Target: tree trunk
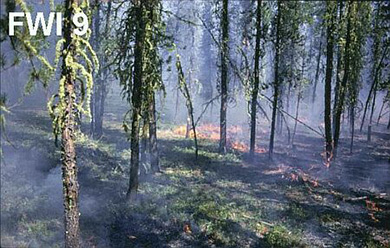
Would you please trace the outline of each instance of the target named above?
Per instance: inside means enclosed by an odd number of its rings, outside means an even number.
[[[381,118],[382,118],[382,114],[386,103],[386,99],[383,99],[381,108],[380,109],[379,115],[378,116],[376,125],[378,126]]]
[[[100,138],[103,133],[103,122],[104,106],[106,94],[106,87],[105,83],[106,69],[102,68],[105,66],[105,55],[102,55],[100,49],[101,37],[100,24],[101,20],[100,15],[100,3],[96,0],[95,4],[96,6],[96,13],[93,20],[94,30],[94,49],[97,53],[99,57],[100,64],[100,68],[96,76],[91,102],[91,133],[94,138]],[[109,22],[111,7],[111,2],[108,3],[107,23]],[[105,33],[109,32],[107,24],[104,31]]]
[[[222,36],[221,59],[221,98],[220,121],[220,140],[219,149],[220,153],[224,154],[226,153],[227,135],[227,118],[228,96],[228,44],[229,38],[228,7],[228,0],[223,0],[221,25],[222,31]]]
[[[339,98],[336,111],[335,118],[334,145],[335,153],[337,150],[340,135],[340,131],[341,117],[344,107],[345,96],[347,84],[349,79],[350,50],[351,36],[351,20],[350,13],[350,9],[348,15],[347,32],[345,48],[345,52],[344,61],[345,59],[344,68],[344,72],[343,79],[340,86],[339,94]],[[347,7],[351,8],[351,5]]]
[[[75,137],[74,133],[76,129],[75,122],[75,116],[76,114],[74,98],[75,94],[75,84],[70,66],[63,62],[62,70],[62,74],[65,79],[64,87],[65,95],[65,101],[66,107],[64,115],[64,124],[62,128],[61,158],[62,164],[62,171],[63,191],[65,215],[64,219],[65,229],[65,248],[76,248],[80,247],[79,212],[79,199],[79,186],[77,176],[78,169],[76,164]],[[64,37],[65,41],[64,48],[64,52],[69,56],[76,58],[74,42],[72,37],[73,27],[70,23],[73,17],[74,7],[79,5],[76,0],[65,0],[64,29]]]
[[[272,106],[271,132],[270,134],[269,153],[269,157],[272,158],[273,154],[274,144],[275,126],[277,110],[279,91],[279,74],[278,70],[279,70],[280,42],[280,33],[281,11],[281,1],[278,1],[277,6],[277,13],[276,34],[275,51],[274,72],[274,90]]]
[[[370,118],[369,121],[369,125],[372,125],[372,121],[375,110],[376,99],[377,91],[377,82],[374,87],[373,96],[371,108]]]
[[[353,151],[354,138],[355,120],[355,106],[352,105],[350,108],[350,114],[351,130],[351,135],[350,152],[352,155]]]
[[[315,77],[314,81],[312,97],[312,107],[314,107],[315,100],[316,98],[316,93],[318,81],[319,79],[320,69],[322,50],[322,32],[321,30],[320,40],[319,51],[318,51],[316,67]]]
[[[144,11],[144,2],[140,0],[136,0],[135,3],[136,18],[137,22],[135,42],[134,57],[134,79],[132,93],[132,113],[131,140],[131,160],[130,175],[129,188],[127,194],[128,200],[134,200],[136,199],[139,181],[138,175],[139,167],[139,147],[140,117],[142,102],[143,71],[143,51],[145,35],[145,26],[143,13]]]
[[[251,109],[251,120],[250,143],[250,156],[253,157],[254,155],[255,148],[256,144],[256,123],[257,105],[257,101],[259,89],[259,83],[260,79],[259,76],[260,70],[259,66],[260,58],[261,24],[261,14],[262,0],[257,0],[257,6],[256,29],[256,38],[255,51],[254,84],[254,88],[252,92]]]
[[[333,58],[334,38],[333,34],[334,30],[334,13],[336,9],[334,2],[327,2],[327,13],[331,14],[331,18],[327,24],[327,59],[326,64],[325,87],[324,95],[325,105],[325,109],[324,120],[325,128],[326,150],[326,159],[328,164],[332,156],[332,141],[331,106],[331,86],[333,66]]]
[[[301,92],[299,92],[298,95],[296,108],[295,121],[293,132],[291,140],[291,145],[294,145],[294,141],[296,132],[299,114],[300,101],[302,97],[301,94]]]
[[[201,48],[202,48],[201,53],[205,59],[202,59],[202,73],[200,74],[202,85],[202,95],[205,101],[210,101],[213,97],[213,75],[212,71],[213,62],[212,64],[213,58],[213,53],[211,53],[212,47],[212,41],[207,31],[203,31],[202,35]],[[203,18],[206,23],[210,23],[212,14],[211,13],[211,7],[209,1],[203,1],[204,5],[204,9]],[[210,120],[211,122],[211,117]]]
[[[140,175],[146,175],[149,171],[150,169],[148,165],[147,152],[149,150],[148,147],[148,140],[149,126],[149,122],[148,118],[144,118],[143,120],[142,133],[141,137],[140,154],[140,162],[142,166],[140,168],[140,172],[139,170]],[[147,113],[143,113],[146,115],[147,117]]]
[[[390,113],[389,115],[389,119],[387,127],[387,129],[390,129]]]
[[[360,133],[362,130],[364,125],[365,119],[367,112],[371,99],[371,95],[374,94],[370,118],[370,124],[372,124],[372,120],[373,112],[375,107],[376,93],[380,74],[381,68],[381,66],[387,52],[387,47],[386,47],[383,52],[382,56],[379,62],[377,63],[375,69],[374,67],[375,72],[373,73],[374,79],[365,103],[362,120],[360,128]],[[379,44],[376,44],[376,46],[374,49],[374,53],[377,57],[379,54]]]
[[[333,107],[333,124],[332,122],[333,130],[333,134],[334,136],[335,125],[335,121],[336,112],[338,104],[339,95],[340,83],[341,79],[340,78],[340,74],[342,67],[342,57],[341,48],[337,41],[336,43],[337,45],[337,59],[336,78],[336,83],[334,91],[335,93]],[[338,23],[342,23],[343,7],[343,1],[339,1],[338,3],[339,13],[338,19]],[[337,38],[340,40],[340,37]]]
[[[160,172],[159,157],[158,153],[157,138],[157,124],[156,126],[157,120],[156,116],[155,101],[155,94],[153,91],[152,100],[152,101],[149,106],[149,150],[151,158],[151,168],[152,172]]]
[[[178,80],[179,88],[181,91],[186,101],[187,113],[188,119],[187,121],[191,124],[194,137],[195,149],[195,154],[196,160],[198,157],[198,146],[196,130],[196,126],[194,118],[194,111],[190,93],[186,82],[185,79],[181,64],[180,57],[181,56],[177,55],[176,68],[177,66],[178,74]]]
[[[368,107],[370,103],[371,99],[371,96],[373,92],[376,87],[376,80],[374,80],[370,88],[370,90],[366,100],[364,108],[363,113],[362,119],[360,127],[360,131],[361,133],[364,125],[365,119],[367,113]]]
[[[293,147],[298,121],[299,114],[300,100],[301,102],[303,92],[302,91],[302,81],[304,80],[305,66],[305,57],[303,54],[302,58],[302,62],[301,75],[300,82],[299,82],[297,87],[298,89],[296,109],[295,122],[292,136],[291,140],[291,144]]]

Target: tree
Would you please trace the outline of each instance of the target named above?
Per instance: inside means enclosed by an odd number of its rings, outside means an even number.
[[[229,53],[228,49],[229,35],[229,30],[228,7],[228,0],[223,0],[222,7],[222,16],[221,20],[222,38],[220,55],[221,57],[221,97],[220,120],[220,137],[219,150],[222,154],[226,153],[227,137],[227,118],[228,96],[228,59]]]
[[[332,156],[333,148],[332,140],[331,111],[331,87],[333,67],[333,59],[334,39],[335,23],[336,3],[333,1],[328,1],[326,8],[326,14],[327,38],[326,63],[325,86],[324,96],[325,104],[325,110],[324,119],[325,127],[326,157],[327,165],[329,165],[330,160]]]
[[[258,101],[257,100],[259,91],[260,77],[260,53],[261,31],[261,12],[262,2],[261,0],[257,0],[256,23],[256,35],[255,54],[254,77],[254,85],[252,93],[251,106],[251,120],[250,143],[250,156],[253,158],[256,144],[256,121],[257,105]]]
[[[350,149],[352,153],[354,132],[355,112],[355,108],[360,87],[359,81],[362,65],[362,48],[365,43],[365,39],[368,25],[368,19],[370,12],[370,4],[366,2],[359,2],[349,1],[346,6],[347,16],[347,22],[344,52],[343,56],[344,60],[343,65],[343,76],[339,90],[339,97],[335,111],[334,128],[335,126],[334,135],[334,148],[336,153],[340,135],[341,116],[347,102],[348,103],[351,128],[351,145]]]
[[[195,150],[195,157],[197,160],[198,156],[198,143],[196,129],[196,124],[194,118],[194,110],[192,101],[188,86],[185,80],[185,78],[182,67],[180,59],[180,57],[177,53],[176,60],[176,65],[178,73],[178,82],[179,88],[183,95],[186,100],[186,104],[188,115],[187,113],[188,118],[187,123],[190,123],[194,138]]]
[[[272,158],[273,154],[274,144],[275,128],[276,120],[276,116],[278,104],[279,90],[279,63],[281,47],[280,41],[281,39],[280,32],[281,26],[281,22],[282,8],[283,4],[282,1],[278,1],[277,4],[277,9],[275,29],[276,29],[275,46],[274,69],[273,95],[272,106],[272,113],[271,128],[269,148],[269,157]]]
[[[352,10],[353,4],[348,4],[347,9],[348,14],[347,15],[347,32],[345,40],[344,55],[344,74],[341,83],[339,91],[339,98],[337,102],[336,111],[335,109],[334,126],[335,130],[334,131],[334,152],[338,151],[337,150],[340,135],[340,131],[341,117],[344,107],[345,97],[347,88],[347,84],[349,79],[350,73],[350,65],[351,57],[350,59],[351,32],[353,27],[352,20]]]
[[[161,17],[161,1],[142,1],[138,0],[129,3],[128,7],[124,12],[117,33],[118,38],[115,49],[116,56],[114,60],[116,68],[114,73],[119,77],[123,96],[130,105],[129,111],[125,114],[123,125],[125,132],[129,134],[131,155],[130,162],[130,170],[129,187],[127,193],[127,199],[132,201],[136,199],[139,182],[139,177],[140,163],[147,164],[146,151],[150,153],[151,172],[157,172],[160,170],[158,157],[157,134],[157,120],[155,104],[155,92],[161,90],[165,93],[164,86],[162,80],[162,66],[163,62],[161,58],[159,49],[164,46],[171,47],[172,45],[165,33],[166,26]],[[129,127],[127,118],[131,114],[131,126]],[[140,135],[142,127],[142,148],[140,145]],[[145,166],[145,172],[150,171]],[[141,150],[142,157],[139,156]]]
[[[139,156],[140,147],[139,142],[140,124],[142,101],[143,75],[143,54],[145,38],[145,15],[144,17],[145,9],[145,5],[147,1],[136,0],[134,3],[134,7],[136,22],[134,52],[134,82],[133,82],[131,99],[132,105],[132,119],[130,139],[131,144],[130,177],[129,188],[127,194],[127,198],[130,200],[135,200],[137,193],[139,181],[138,174],[140,161]]]
[[[350,64],[351,68],[350,67],[351,73],[350,80],[348,84],[348,100],[350,123],[351,132],[350,147],[350,153],[352,153],[353,149],[355,126],[356,106],[358,102],[358,98],[361,87],[360,79],[361,77],[361,71],[363,67],[363,60],[364,54],[363,49],[366,42],[367,33],[370,31],[370,27],[369,23],[371,11],[371,4],[367,2],[362,2],[356,4],[352,10],[353,25],[354,27],[352,31],[353,37],[351,40],[351,56],[353,59]],[[372,116],[369,121],[372,122]],[[375,96],[374,99],[375,102]]]
[[[93,137],[98,138],[102,136],[103,132],[103,118],[105,101],[107,93],[107,80],[109,72],[107,66],[107,61],[108,59],[105,52],[105,46],[101,44],[108,40],[108,35],[110,32],[110,17],[112,9],[112,3],[110,0],[107,4],[106,14],[105,18],[101,18],[101,14],[105,12],[100,1],[96,0],[94,7],[95,13],[93,17],[93,24],[94,28],[93,37],[93,48],[97,53],[100,63],[101,67],[98,71],[95,76],[95,83],[91,100],[91,133]],[[101,22],[105,21],[105,25],[102,31]]]
[[[87,1],[69,0],[65,0],[65,8],[63,28],[64,32],[63,37],[57,44],[56,61],[62,56],[62,70],[58,93],[52,97],[48,104],[49,108],[49,112],[53,120],[54,131],[55,135],[61,134],[61,152],[62,172],[63,190],[65,213],[65,247],[74,248],[80,247],[79,212],[79,187],[77,175],[78,168],[76,162],[76,154],[75,143],[77,132],[77,124],[76,119],[82,113],[90,117],[89,107],[93,82],[92,72],[94,63],[98,67],[97,57],[88,41],[88,35],[82,37],[74,34],[74,27],[71,20],[75,14],[89,8]],[[58,99],[57,105],[53,103],[55,99]],[[88,50],[92,61],[87,55]]]
[[[369,121],[369,125],[373,124],[372,123],[372,119],[375,108],[376,93],[378,89],[379,83],[381,80],[382,71],[384,66],[384,60],[386,55],[387,55],[390,44],[386,43],[386,28],[385,21],[386,23],[385,7],[383,3],[378,3],[375,10],[374,26],[372,31],[373,41],[373,48],[372,55],[373,65],[371,71],[371,79],[372,81],[370,89],[365,102],[363,114],[360,127],[360,132],[362,131],[365,123],[366,114],[371,103],[371,112]]]

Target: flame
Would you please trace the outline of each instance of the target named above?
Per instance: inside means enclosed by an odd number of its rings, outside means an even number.
[[[183,231],[188,234],[191,234],[192,233],[191,226],[189,224],[185,224],[183,228]]]
[[[249,152],[249,146],[245,143],[239,140],[237,137],[243,134],[243,130],[241,126],[235,125],[227,127],[228,146],[233,149],[240,152]],[[208,123],[198,126],[196,129],[198,139],[206,139],[214,141],[218,141],[220,138],[220,127],[213,124]],[[185,136],[187,128],[187,125],[181,125],[174,129],[173,132],[175,135]],[[266,153],[266,150],[264,148],[256,147],[255,149],[255,153]],[[193,131],[191,129],[189,135],[190,139],[194,137]]]
[[[366,201],[365,199],[366,206],[368,210],[369,213],[368,214],[373,221],[375,222],[379,222],[379,218],[378,220],[375,215],[378,211],[379,212],[383,211],[383,209],[379,208],[377,204],[373,201],[367,199]]]
[[[376,203],[372,201],[368,200],[364,201],[366,202],[367,209],[371,211],[379,212],[383,210],[382,209],[378,207]]]
[[[236,142],[231,142],[231,148],[238,151],[243,152],[247,152],[249,149],[247,145],[242,142],[238,142],[240,141]]]

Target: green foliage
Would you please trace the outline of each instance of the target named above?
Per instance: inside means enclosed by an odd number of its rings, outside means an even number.
[[[360,80],[362,67],[363,67],[364,50],[363,50],[368,32],[370,31],[370,24],[369,26],[371,11],[371,3],[367,2],[348,2],[348,11],[347,15],[349,20],[348,20],[351,24],[350,28],[351,36],[351,42],[349,47],[350,51],[345,51],[350,53],[350,68],[348,68],[350,75],[350,79],[348,83],[349,103],[351,106],[355,106],[357,102],[358,98],[358,92],[361,86]]]
[[[281,225],[277,225],[272,228],[270,232],[268,232],[265,236],[267,243],[276,248],[281,248],[300,247],[305,247],[301,244],[299,235],[295,234],[290,231],[285,227]]]
[[[160,48],[168,48],[172,46],[169,38],[166,34],[166,26],[162,16],[162,5],[160,1],[145,1],[145,4],[142,4],[142,18],[145,25],[142,55],[143,84],[142,85],[142,113],[147,111],[152,100],[155,91],[161,91],[165,94],[165,88],[162,79],[162,67],[163,61],[160,55]],[[115,44],[111,48],[116,54],[114,61],[116,67],[114,70],[115,75],[117,76],[122,87],[122,96],[131,105],[132,88],[133,86],[134,60],[134,49],[135,33],[138,21],[136,15],[136,6],[130,4],[123,14],[123,17],[120,21]],[[130,115],[131,110],[129,110],[124,117],[123,129],[127,132],[130,130],[128,118]]]
[[[93,83],[93,75],[94,67],[99,68],[99,63],[98,58],[92,47],[88,41],[91,31],[90,28],[85,36],[73,35],[69,47],[64,47],[65,41],[64,39],[59,40],[56,45],[56,53],[54,63],[56,66],[61,56],[63,63],[62,67],[69,71],[67,74],[62,73],[59,83],[59,89],[58,93],[52,96],[48,102],[49,113],[53,121],[53,132],[56,137],[59,135],[64,126],[64,122],[66,113],[67,100],[65,94],[65,81],[70,80],[74,83],[76,91],[73,96],[75,109],[74,110],[77,115],[83,114],[90,118],[90,102]],[[80,5],[74,4],[72,6],[72,12],[75,13],[85,12],[90,15],[89,5],[88,1],[82,1]]]

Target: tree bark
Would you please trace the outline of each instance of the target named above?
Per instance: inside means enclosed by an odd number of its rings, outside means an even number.
[[[259,93],[260,74],[259,76],[260,70],[259,66],[260,62],[260,53],[261,31],[261,14],[262,0],[257,0],[257,4],[256,25],[256,35],[255,54],[254,77],[254,88],[252,92],[251,109],[251,122],[250,145],[250,156],[253,157],[254,155],[255,148],[256,144],[256,123],[257,105],[258,91]]]
[[[134,4],[135,4],[136,18],[137,22],[136,27],[135,43],[134,56],[134,79],[132,93],[132,113],[131,140],[131,160],[129,188],[127,194],[128,200],[135,200],[137,195],[139,180],[138,176],[139,166],[139,152],[140,146],[139,142],[140,122],[140,116],[142,104],[142,97],[143,75],[143,53],[145,34],[145,26],[143,13],[144,11],[144,1],[136,0]]]
[[[326,64],[325,87],[324,95],[325,105],[325,110],[324,119],[325,129],[326,151],[326,158],[328,164],[332,155],[332,141],[331,106],[331,86],[333,66],[333,59],[334,37],[334,31],[335,23],[334,25],[335,20],[333,12],[335,12],[335,7],[333,2],[327,2],[327,11],[331,16],[330,20],[328,20],[327,27],[327,59]]]
[[[64,218],[65,230],[65,248],[80,248],[79,209],[79,186],[77,176],[78,169],[76,164],[75,137],[74,131],[76,130],[75,119],[76,112],[75,107],[75,84],[70,66],[63,62],[62,70],[62,74],[65,79],[64,89],[65,93],[65,101],[66,107],[64,115],[64,124],[62,128],[61,154],[62,168],[63,193],[65,214]],[[72,36],[73,30],[70,20],[72,20],[74,8],[79,3],[75,0],[65,0],[64,29],[64,37],[65,41],[64,48],[65,56],[69,56],[76,57],[75,52],[76,47],[75,47]]]
[[[227,118],[228,96],[228,46],[229,36],[228,7],[228,0],[223,0],[221,26],[222,30],[221,61],[221,98],[220,121],[220,138],[219,149],[220,153],[224,154],[226,153],[227,135]]]
[[[339,94],[339,98],[335,115],[334,145],[335,153],[337,150],[340,135],[340,131],[341,117],[343,111],[346,91],[347,84],[349,79],[349,74],[350,54],[351,32],[352,27],[351,26],[351,13],[350,15],[351,10],[350,9],[348,15],[347,32],[345,48],[345,52],[344,61],[345,59],[344,68],[344,72],[343,79],[340,86]],[[349,9],[352,6],[348,6]],[[350,3],[353,4],[353,2]]]
[[[271,131],[270,135],[269,152],[269,157],[272,158],[273,154],[274,144],[275,126],[277,110],[279,91],[279,67],[280,45],[280,35],[281,13],[281,1],[278,1],[277,6],[277,10],[276,31],[275,54],[274,65],[274,91],[272,105],[272,110]]]

